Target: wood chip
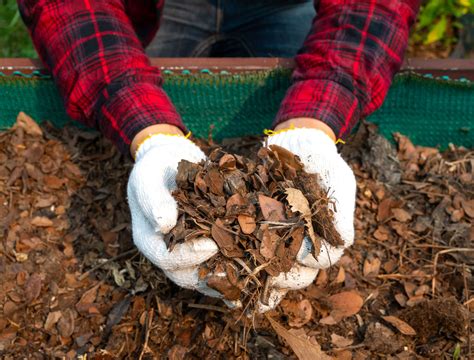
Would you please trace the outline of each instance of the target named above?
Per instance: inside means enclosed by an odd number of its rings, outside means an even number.
[[[416,335],[416,331],[408,324],[402,320],[394,316],[383,316],[382,318],[389,323],[399,330],[402,334],[410,336],[414,336]]]

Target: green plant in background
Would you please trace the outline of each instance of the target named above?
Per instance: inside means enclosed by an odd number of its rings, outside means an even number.
[[[16,0],[0,0],[0,57],[31,57],[36,58],[37,56],[25,26],[23,23],[18,10]]]
[[[474,13],[474,0],[428,0],[423,2],[418,18],[414,33],[411,40],[415,43],[427,45],[437,42],[441,42],[445,46],[449,46],[457,41],[459,30],[462,26],[460,19],[464,16],[470,13]]]

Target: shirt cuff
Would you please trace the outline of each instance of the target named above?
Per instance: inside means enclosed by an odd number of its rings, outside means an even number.
[[[130,156],[130,145],[135,135],[145,128],[157,124],[167,124],[177,126],[186,134],[187,130],[171,101],[163,89],[158,84],[144,83],[137,83],[126,86],[114,93],[112,97],[104,104],[99,112],[101,119],[98,119],[98,125],[102,133],[114,143],[123,154]]]
[[[361,112],[358,100],[354,94],[345,87],[336,82],[328,80],[310,79],[295,82],[288,90],[278,112],[273,127],[289,119],[304,117],[317,119],[322,121],[328,125],[334,132],[337,139],[345,139],[350,133],[352,129],[359,120]]]

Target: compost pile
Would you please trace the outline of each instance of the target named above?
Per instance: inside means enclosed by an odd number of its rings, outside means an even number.
[[[333,224],[333,211],[326,193],[319,185],[317,174],[306,174],[298,157],[282,147],[272,144],[269,148],[263,147],[258,150],[256,159],[226,153],[220,148],[213,149],[208,160],[197,164],[184,160],[179,163],[176,181],[178,188],[173,194],[179,205],[180,212],[176,226],[165,238],[171,250],[177,243],[201,237],[212,237],[219,247],[221,256],[213,257],[200,268],[199,276],[207,281],[208,286],[222,293],[227,300],[242,300],[248,308],[260,293],[261,302],[267,303],[269,293],[264,285],[268,276],[276,276],[291,269],[306,234],[313,244],[313,254],[315,258],[319,255],[322,237],[335,246],[344,244]]]
[[[472,353],[473,334],[472,315],[473,309],[474,173],[474,154],[472,150],[452,146],[441,153],[436,149],[415,146],[404,136],[396,134],[396,147],[379,135],[373,126],[361,126],[359,133],[340,149],[357,178],[357,204],[355,216],[355,243],[333,267],[319,273],[314,283],[305,290],[290,292],[278,307],[264,316],[249,316],[242,310],[230,310],[219,300],[177,287],[137,252],[131,239],[129,211],[126,200],[126,186],[132,163],[119,154],[111,144],[95,133],[73,128],[56,129],[46,123],[40,127],[22,113],[16,128],[0,133],[0,333],[0,356],[6,359],[29,358],[34,359],[57,358],[75,359],[84,354],[89,359],[155,359],[295,359],[297,354],[311,359],[424,358],[469,358]],[[170,248],[203,230],[212,236],[212,228],[219,218],[231,232],[234,246],[216,257],[226,271],[228,262],[238,269],[238,275],[246,280],[248,274],[239,262],[254,270],[269,261],[261,253],[266,225],[281,237],[293,227],[308,230],[303,211],[292,211],[285,191],[290,188],[299,190],[307,197],[309,193],[299,184],[284,185],[290,177],[269,179],[264,189],[250,181],[241,197],[250,201],[244,206],[228,207],[235,214],[227,217],[227,204],[233,196],[223,185],[225,204],[209,189],[191,191],[180,188],[188,201],[197,201],[192,193],[209,203],[212,196],[218,205],[207,205],[210,212],[223,207],[212,219],[199,212],[200,229],[190,224],[190,217],[181,204],[182,235],[175,233],[168,238]],[[201,142],[203,148],[214,160],[198,166],[204,177],[210,167],[233,163],[230,153],[250,158],[260,150],[261,139],[237,139],[220,145]],[[258,199],[259,193],[283,204],[285,219],[281,221],[266,220]],[[254,160],[256,167],[281,156],[275,149]],[[246,159],[234,156],[236,169],[249,176],[260,172],[245,169]],[[259,274],[261,283],[272,269],[269,263]],[[242,257],[234,257],[233,251],[253,250]],[[218,170],[224,177],[231,173],[223,167]],[[288,247],[296,240],[289,238]],[[191,186],[187,179],[183,187]]]

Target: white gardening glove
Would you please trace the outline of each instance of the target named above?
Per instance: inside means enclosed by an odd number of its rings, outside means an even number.
[[[157,134],[144,141],[137,151],[135,164],[130,175],[127,189],[129,206],[131,211],[133,239],[135,244],[142,254],[163,271],[173,282],[184,288],[197,290],[206,295],[214,297],[221,297],[220,293],[206,286],[206,282],[199,280],[198,271],[200,264],[206,261],[218,252],[218,247],[212,239],[202,237],[176,245],[170,253],[162,236],[167,233],[176,225],[178,214],[177,204],[171,193],[176,187],[176,178],[178,163],[183,159],[197,163],[206,158],[203,152],[191,141],[183,137]]]
[[[276,307],[289,290],[303,289],[310,285],[314,280],[319,270],[335,264],[342,256],[344,249],[352,245],[354,238],[354,228],[353,221],[355,206],[356,183],[354,175],[351,169],[338,153],[336,146],[330,137],[320,130],[303,128],[284,131],[268,137],[267,141],[268,145],[278,145],[299,156],[306,172],[318,174],[320,178],[320,185],[327,191],[329,196],[335,201],[336,209],[334,216],[334,225],[344,242],[343,246],[335,247],[323,240],[319,256],[315,259],[312,253],[312,242],[306,237],[297,256],[297,262],[288,273],[282,273],[270,279],[270,294],[268,304],[259,303],[256,309],[260,312],[265,312]]]

